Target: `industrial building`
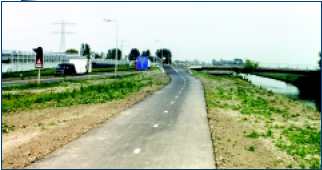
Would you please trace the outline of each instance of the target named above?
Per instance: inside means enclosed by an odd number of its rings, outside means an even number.
[[[1,59],[2,61],[2,72],[21,71],[31,70],[34,69],[35,65],[35,56],[36,54],[32,51],[9,50],[3,50]],[[57,64],[67,62],[69,58],[74,56],[64,54],[66,53],[56,52],[45,52],[44,55],[44,67],[47,68],[52,68],[57,66]]]

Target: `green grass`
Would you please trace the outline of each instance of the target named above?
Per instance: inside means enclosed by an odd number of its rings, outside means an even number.
[[[38,75],[38,70],[31,70],[29,71],[24,71],[10,72],[2,73],[2,77],[3,79],[10,78],[18,78],[23,79],[31,77],[37,77]],[[41,76],[51,76],[55,75],[56,69],[54,68],[44,68],[46,69],[41,69]]]
[[[246,137],[255,139],[260,137],[261,135],[255,131],[252,131],[252,132],[244,136],[246,136]]]
[[[320,145],[320,139],[321,131],[310,127],[302,128],[291,127],[283,130],[283,135],[285,135],[287,139],[280,139],[276,142],[276,146],[277,146],[291,155],[296,156],[296,158],[300,160],[301,167],[310,168],[319,168],[320,164],[320,159],[316,158],[317,157],[312,157],[312,155],[319,155],[321,150]]]
[[[52,87],[56,87],[60,86],[61,87],[65,87],[69,85],[67,84],[74,83],[84,83],[92,81],[93,80],[104,79],[106,78],[98,77],[100,78],[95,78],[79,80],[64,80],[56,82],[43,82],[39,84],[35,82],[31,82],[26,84],[19,84],[11,86],[6,87],[2,87],[2,90],[19,90],[34,89],[47,88]],[[120,76],[115,77],[117,78],[111,77],[108,79],[116,79],[133,76],[134,75],[138,73],[132,73],[134,74],[131,74]]]
[[[259,133],[255,131],[245,132],[243,136],[256,140],[261,137],[268,138],[280,149],[293,157],[301,168],[320,168],[320,130],[311,127],[307,125],[303,128],[295,127],[287,123],[282,126],[272,125],[276,119],[279,121],[283,120],[285,121],[292,120],[295,116],[297,120],[300,116],[306,119],[308,118],[304,115],[308,112],[314,112],[317,110],[307,109],[304,105],[294,109],[299,112],[291,113],[290,104],[295,101],[286,97],[276,94],[251,84],[251,83],[238,77],[226,76],[215,76],[207,75],[206,73],[193,71],[193,75],[197,77],[202,78],[205,90],[205,96],[208,109],[221,108],[219,109],[235,110],[244,115],[243,122],[248,121],[246,117],[247,115],[251,115],[257,121],[262,122],[267,122],[268,125],[263,133]],[[252,152],[256,149],[253,145],[244,149]]]
[[[45,88],[52,87],[63,86],[67,85],[68,82],[72,82],[73,81],[65,80],[61,82],[57,82],[45,83],[43,82],[39,84],[37,83],[30,83],[18,85],[10,86],[6,87],[2,87],[2,90],[20,90],[36,88]]]
[[[68,106],[77,104],[100,103],[113,100],[122,98],[128,94],[139,90],[145,86],[152,85],[152,77],[140,75],[137,75],[129,77],[114,80],[114,81],[109,83],[91,84],[90,85],[83,83],[79,89],[74,89],[56,93],[51,92],[43,93],[28,93],[28,92],[16,94],[6,93],[2,95],[2,108],[3,114],[7,114],[14,111],[21,110],[36,108],[42,108],[55,106],[58,107]]]
[[[264,136],[268,137],[272,137],[273,133],[271,128],[268,128],[266,132],[266,135]]]
[[[114,72],[115,69],[113,65],[112,67],[106,67],[98,68],[94,68],[92,69],[92,73],[90,74],[94,74],[98,72]],[[135,71],[135,68],[130,66],[127,64],[121,64],[123,65],[118,65],[117,70],[120,71]]]
[[[257,148],[253,145],[250,146],[246,149],[251,152],[254,152],[256,149]]]
[[[192,72],[196,76],[200,76],[206,78],[210,80],[214,80],[219,82],[222,81],[227,81],[231,83],[230,85],[226,86],[219,86],[215,88],[210,89],[206,91],[206,95],[207,105],[210,107],[217,107],[236,110],[239,110],[242,114],[251,115],[251,114],[263,116],[269,118],[274,113],[282,114],[284,118],[289,116],[287,109],[283,109],[274,105],[265,98],[261,97],[261,95],[271,95],[271,92],[268,91],[255,86],[251,84],[239,77],[223,76],[210,76],[205,73],[199,72]],[[230,101],[238,101],[237,104]]]

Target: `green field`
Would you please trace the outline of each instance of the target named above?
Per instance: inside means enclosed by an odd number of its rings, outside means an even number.
[[[3,91],[2,98],[2,111],[4,115],[15,111],[38,108],[53,107],[60,107],[78,104],[99,103],[121,98],[132,92],[138,91],[143,87],[161,83],[158,79],[158,77],[153,77],[153,72],[149,72],[116,79],[105,79],[83,80],[77,80],[46,84],[40,86],[26,85],[29,87],[8,88]],[[162,76],[159,72],[157,75]]]

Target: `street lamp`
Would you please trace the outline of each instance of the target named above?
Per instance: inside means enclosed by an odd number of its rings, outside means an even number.
[[[124,50],[127,46],[128,48],[128,42],[125,40],[121,40],[120,43],[120,49],[122,53],[121,52],[121,57],[122,59],[124,55],[125,57],[125,52],[123,52],[123,48]],[[128,62],[128,59],[127,60]]]
[[[118,76],[117,75],[117,71],[118,59],[118,24],[117,20],[113,19],[115,20],[109,19],[105,19],[104,17],[104,22],[110,23],[108,22],[114,22],[115,24],[115,31],[116,45],[115,54],[116,52],[115,60],[116,58],[115,64],[114,77]]]

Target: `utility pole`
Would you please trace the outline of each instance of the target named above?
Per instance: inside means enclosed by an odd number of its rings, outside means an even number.
[[[67,22],[63,20],[62,21],[54,23],[52,24],[57,25],[61,26],[60,27],[60,30],[56,32],[53,33],[60,34],[59,52],[65,52],[66,40],[66,34],[71,34],[75,32],[72,32],[66,31],[66,26],[71,25],[75,25],[75,23]]]
[[[106,23],[113,22],[115,25],[115,37],[116,41],[115,39],[116,44],[116,48],[115,52],[116,50],[115,62],[114,77],[118,76],[117,75],[118,58],[118,42],[119,30],[118,21],[114,19],[115,20],[109,19],[105,19],[104,17],[104,22],[108,22]]]

